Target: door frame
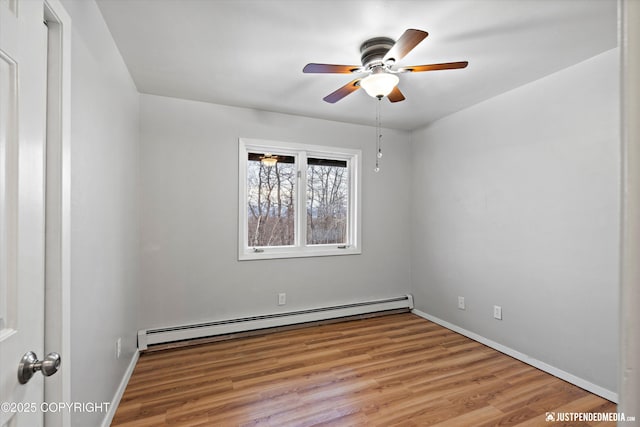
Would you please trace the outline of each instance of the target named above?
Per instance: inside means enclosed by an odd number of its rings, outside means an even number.
[[[47,75],[46,189],[45,288],[45,354],[54,351],[62,354],[62,364],[59,372],[44,382],[44,399],[48,402],[71,402],[71,371],[70,308],[71,258],[70,243],[71,185],[70,153],[71,41],[71,19],[59,0],[43,0],[44,18],[47,24],[49,37]],[[67,410],[56,413],[46,412],[44,421],[47,427],[70,425],[70,414]]]
[[[640,417],[640,363],[638,359],[640,352],[640,283],[640,265],[637,261],[640,257],[640,120],[640,84],[637,78],[640,72],[640,0],[618,0],[619,14],[621,60],[620,64],[621,72],[620,96],[621,100],[621,154],[622,170],[621,179],[622,189],[621,224],[620,309],[619,382],[618,386],[619,402],[618,411],[631,416]]]

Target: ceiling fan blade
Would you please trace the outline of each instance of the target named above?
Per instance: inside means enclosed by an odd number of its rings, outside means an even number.
[[[328,64],[308,63],[303,69],[303,73],[342,73],[346,74],[354,72],[361,71],[363,67],[355,65],[338,65]]]
[[[394,102],[393,103],[405,100],[405,97],[397,86],[395,86],[391,93],[387,96],[390,102]]]
[[[335,103],[360,88],[359,81],[362,80],[358,78],[350,82],[323,98],[323,100],[329,103]]]
[[[388,52],[384,55],[383,61],[393,60],[397,62],[405,56],[426,37],[428,36],[428,33],[424,31],[415,29],[407,29]]]
[[[440,70],[459,69],[467,67],[469,61],[462,61],[460,62],[454,62],[448,63],[434,64],[414,66],[410,66],[399,68],[396,72],[419,72]]]

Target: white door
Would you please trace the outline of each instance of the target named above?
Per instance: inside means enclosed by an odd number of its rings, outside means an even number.
[[[43,22],[43,2],[31,0],[0,0],[0,427],[42,427],[43,376],[37,371],[26,385],[18,382],[18,365],[26,351],[33,351],[41,360],[43,356],[44,294],[44,192],[46,89],[46,28]]]

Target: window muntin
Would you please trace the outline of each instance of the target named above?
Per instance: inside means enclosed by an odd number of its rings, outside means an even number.
[[[239,260],[274,258],[353,254],[360,253],[360,195],[359,191],[360,167],[360,151],[328,147],[241,138],[239,142]],[[276,164],[265,163],[264,158],[277,158]]]

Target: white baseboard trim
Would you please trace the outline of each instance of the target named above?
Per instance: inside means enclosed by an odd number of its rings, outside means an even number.
[[[618,394],[560,369],[555,367],[508,347],[475,333],[428,314],[417,309],[413,309],[412,313],[435,323],[494,349],[559,378],[615,403],[618,403]]]
[[[109,406],[109,409],[105,416],[101,425],[101,427],[109,427],[111,424],[121,399],[124,393],[128,383],[132,375],[140,354],[137,348],[134,353],[116,392]]]

